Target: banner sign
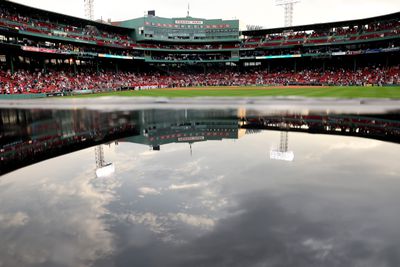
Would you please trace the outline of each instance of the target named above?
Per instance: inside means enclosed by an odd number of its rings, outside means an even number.
[[[358,55],[362,54],[363,51],[359,50],[361,51],[347,51],[347,55]]]
[[[334,52],[333,51],[332,56],[342,56],[346,55],[346,52]]]
[[[54,49],[43,48],[28,46],[22,46],[21,49],[25,51],[33,52],[50,53],[54,54],[58,53],[58,50]]]
[[[179,24],[192,25],[203,25],[204,23],[203,21],[199,21],[183,20],[175,20],[175,24]]]
[[[380,53],[382,52],[382,49],[369,49],[365,51],[365,54],[369,54]]]
[[[67,33],[62,31],[55,30],[51,31],[54,33],[52,34],[63,36],[67,36]]]
[[[299,58],[303,56],[300,54],[296,54],[294,55],[280,55],[264,56],[259,56],[255,58],[257,59],[274,59],[291,58]]]
[[[135,59],[131,56],[122,56],[118,55],[106,54],[98,54],[98,57],[105,58],[123,59],[131,60]]]
[[[394,47],[390,48],[386,48],[382,49],[382,52],[390,52],[399,51],[400,49],[400,47]]]
[[[190,137],[182,137],[178,138],[179,143],[180,142],[184,142],[199,141],[204,141],[205,139],[205,137],[203,136],[192,136]]]

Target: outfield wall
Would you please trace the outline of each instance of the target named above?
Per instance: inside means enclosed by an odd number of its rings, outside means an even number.
[[[47,96],[47,95],[43,93],[41,94],[0,94],[0,100],[14,100],[29,99],[46,98]]]

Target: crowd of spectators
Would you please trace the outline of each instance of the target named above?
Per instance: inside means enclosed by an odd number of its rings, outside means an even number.
[[[296,45],[300,45],[304,43],[321,43],[336,42],[334,43],[356,40],[365,40],[375,38],[381,38],[396,35],[400,35],[400,21],[396,20],[387,21],[371,23],[360,27],[356,26],[344,27],[328,28],[324,30],[289,32],[287,32],[268,34],[262,37],[251,37],[243,42],[242,47],[245,48],[255,48],[259,46],[275,46]]]
[[[66,92],[76,90],[93,90],[97,91],[106,90],[117,90],[126,87],[130,87],[134,84],[144,79],[132,73],[124,72],[115,73],[111,72],[100,72],[98,73],[93,71],[79,72],[75,74],[62,71],[49,71],[47,74],[39,71],[34,72],[23,70],[18,70],[13,74],[9,71],[0,71],[0,93],[5,94],[28,93],[43,93]]]
[[[20,30],[43,34],[50,36],[57,36],[66,37],[78,40],[93,41],[101,43],[105,45],[116,45],[125,47],[134,45],[133,39],[131,39],[128,35],[120,34],[108,31],[101,31],[92,25],[78,26],[66,25],[48,20],[44,21],[43,19],[36,19],[30,16],[21,15],[17,12],[13,12],[0,7],[0,26],[8,27]]]
[[[353,85],[387,85],[400,84],[400,65],[388,68],[376,67],[367,67],[353,71],[340,68],[331,70],[309,69],[296,72],[287,70],[273,71],[259,70],[241,72],[226,69],[200,73],[177,70],[173,70],[167,74],[159,72],[146,73],[118,72],[105,71],[103,72],[87,71],[75,73],[69,73],[65,71],[50,71],[46,73],[38,71],[34,72],[19,70],[12,74],[10,71],[0,71],[0,94],[14,94],[68,92],[76,90],[91,90],[95,91],[110,90],[179,87],[206,86],[240,86],[263,85],[340,85],[344,86]]]

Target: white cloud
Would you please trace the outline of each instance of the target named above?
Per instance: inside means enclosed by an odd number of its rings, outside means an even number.
[[[311,238],[306,240],[302,243],[305,247],[307,247],[315,252],[316,252],[316,257],[317,257],[322,260],[323,259],[327,257],[329,255],[333,248],[333,245],[325,241],[317,240]]]
[[[198,188],[202,186],[202,184],[198,183],[195,183],[191,184],[184,184],[176,185],[174,184],[170,186],[169,187],[170,190],[186,190]]]
[[[139,156],[148,157],[152,157],[157,155],[158,153],[159,155],[159,152],[151,150],[147,150],[149,151],[145,151],[139,154]]]
[[[151,231],[155,233],[164,233],[165,231],[162,221],[164,221],[164,218],[157,215],[153,213],[148,212],[146,213],[135,213],[130,215],[130,219],[132,223],[133,222],[137,224],[142,224],[148,226]]]
[[[209,218],[202,216],[194,215],[183,213],[175,213],[177,214],[170,213],[169,216],[172,220],[176,221],[180,221],[186,224],[197,227],[206,228],[210,228],[214,226],[215,225],[215,221]]]
[[[0,228],[4,228],[19,227],[26,225],[29,222],[30,218],[26,213],[22,212],[16,212],[18,213],[8,214],[0,214]]]
[[[193,161],[187,163],[180,168],[176,169],[176,172],[181,174],[185,176],[190,176],[192,177],[196,175],[202,171],[205,167],[201,165],[201,159]]]
[[[0,256],[5,266],[24,266],[39,265],[45,262],[52,262],[57,265],[68,265],[81,266],[82,262],[95,261],[101,255],[109,255],[113,250],[113,237],[101,217],[109,211],[104,207],[114,199],[114,189],[119,186],[119,182],[113,179],[104,180],[98,179],[93,179],[92,169],[77,176],[55,182],[57,178],[42,178],[39,184],[35,184],[35,179],[25,180],[18,189],[24,190],[24,194],[34,197],[35,201],[22,198],[14,201],[15,209],[21,210],[29,206],[30,209],[35,210],[35,214],[30,218],[27,213],[22,212],[10,213],[0,213],[0,227],[10,227],[5,231],[10,231],[12,227],[20,227],[24,226],[31,231],[13,235],[13,239],[4,239],[0,244]],[[41,164],[29,166],[33,174],[35,169],[41,169]],[[36,242],[41,244],[38,246],[31,246]],[[44,232],[53,233],[50,235],[43,235]],[[56,157],[53,162],[60,160]],[[10,190],[9,194],[14,193]]]
[[[329,150],[367,150],[374,149],[380,145],[380,143],[376,141],[366,140],[354,140],[350,141],[344,142],[339,142],[331,145],[329,146]]]
[[[159,195],[160,193],[160,191],[154,188],[148,187],[142,187],[137,190],[143,195]]]

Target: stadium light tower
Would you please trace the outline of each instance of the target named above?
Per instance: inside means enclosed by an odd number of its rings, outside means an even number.
[[[283,6],[284,8],[284,20],[285,24],[284,25],[285,27],[289,27],[293,25],[293,18],[294,4],[301,2],[299,1],[301,0],[276,0],[276,5],[279,6]]]
[[[84,0],[85,16],[86,19],[90,20],[94,20],[94,0]]]

